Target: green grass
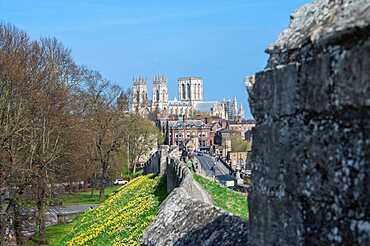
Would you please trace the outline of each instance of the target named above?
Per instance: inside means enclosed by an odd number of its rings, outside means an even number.
[[[166,186],[166,180],[162,177],[157,177],[153,175],[146,175],[134,179],[124,186],[115,194],[109,197],[100,207],[87,211],[81,216],[78,224],[63,239],[61,245],[140,245],[143,231],[152,223],[158,210],[159,205],[167,197]]]
[[[75,217],[72,223],[63,223],[51,226],[46,228],[46,237],[49,243],[49,245],[61,245],[63,238],[71,231],[73,227],[77,225],[79,220],[79,217]],[[35,235],[33,239],[28,241],[25,245],[30,246],[38,245],[38,235]]]
[[[221,186],[218,182],[209,180],[197,174],[193,174],[194,178],[206,191],[210,195],[212,199],[213,205],[214,205],[243,218],[248,219],[249,214],[248,211],[248,204],[247,197],[245,194],[233,191],[225,187]]]
[[[137,177],[141,175],[143,175],[143,171],[145,170],[141,169],[139,170],[137,170],[133,175],[132,173],[128,174],[127,172],[123,173],[122,173],[121,177],[124,179],[132,179]]]
[[[155,190],[154,194],[159,203],[159,205],[165,200],[168,194],[167,191],[167,182],[166,175],[164,175],[160,177],[160,180]]]
[[[94,190],[94,193],[92,198],[91,195],[91,189],[87,190],[89,191],[83,192],[77,192],[65,194],[62,195],[59,199],[62,203],[62,205],[76,205],[81,204],[79,205],[94,204],[99,204],[103,202],[99,200],[99,196],[100,190]],[[119,188],[120,186],[112,186],[110,187],[106,187],[105,190],[105,196],[106,198]]]

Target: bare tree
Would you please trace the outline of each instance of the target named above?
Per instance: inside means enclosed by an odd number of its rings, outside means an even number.
[[[73,123],[69,105],[71,103],[69,90],[78,82],[79,77],[77,72],[77,68],[70,56],[70,50],[65,48],[61,43],[54,38],[43,38],[38,42],[32,44],[32,59],[33,64],[32,69],[34,69],[32,80],[34,90],[30,96],[29,111],[29,119],[31,122],[29,129],[29,135],[30,143],[28,151],[30,157],[28,163],[33,175],[32,185],[35,189],[35,199],[38,210],[37,222],[39,231],[39,244],[46,244],[45,227],[46,200],[48,192],[48,184],[52,183],[55,174],[65,154],[64,152],[68,151],[70,139],[66,138],[66,132],[71,124]]]
[[[108,173],[109,167],[114,164],[112,156],[118,151],[120,140],[122,136],[120,129],[118,126],[120,118],[122,114],[117,108],[116,104],[116,100],[121,90],[118,86],[112,84],[108,81],[102,78],[102,76],[97,72],[85,69],[84,74],[85,102],[84,104],[86,121],[90,125],[88,126],[94,133],[94,138],[90,140],[95,144],[95,152],[100,168],[99,178],[100,192],[99,199],[104,200],[104,194]]]
[[[0,24],[0,159],[0,172],[3,179],[0,180],[1,190],[9,192],[9,204],[6,209],[1,209],[0,214],[0,244],[2,244],[6,227],[10,226],[8,223],[11,212],[13,215],[16,240],[19,245],[23,243],[21,235],[21,219],[20,215],[21,199],[24,190],[28,183],[30,176],[24,164],[27,157],[22,150],[27,147],[29,141],[26,136],[29,123],[27,115],[25,111],[29,100],[29,93],[30,87],[29,82],[29,74],[27,70],[29,58],[29,50],[30,48],[28,35],[11,25]]]

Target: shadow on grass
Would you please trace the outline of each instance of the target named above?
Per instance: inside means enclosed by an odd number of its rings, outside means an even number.
[[[160,180],[156,188],[155,189],[154,194],[159,202],[160,205],[166,198],[168,194],[167,191],[167,180],[166,175],[162,175],[160,178]]]

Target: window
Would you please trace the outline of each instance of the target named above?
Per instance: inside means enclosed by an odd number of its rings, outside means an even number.
[[[166,93],[164,89],[162,92],[162,101],[167,101],[166,98]]]
[[[187,132],[187,138],[191,137],[190,136],[190,132]]]
[[[203,147],[207,145],[206,144],[207,142],[203,140],[200,140],[199,143],[199,145]]]
[[[156,102],[159,102],[160,98],[159,92],[160,91],[156,90]]]
[[[188,99],[191,99],[191,95],[190,90],[191,92],[190,88],[190,84],[187,84],[187,89]]]
[[[182,95],[182,99],[186,99],[186,94],[185,85],[183,84],[181,85]]]

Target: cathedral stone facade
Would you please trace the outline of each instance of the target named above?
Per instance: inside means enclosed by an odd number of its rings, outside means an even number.
[[[178,79],[179,97],[180,101],[175,98],[172,102],[168,100],[168,79],[164,76],[156,76],[153,78],[152,89],[152,100],[148,101],[148,88],[147,79],[142,77],[136,78],[133,79],[131,111],[146,117],[153,113],[156,118],[167,118],[170,116],[180,116],[191,117],[196,110],[197,104],[203,100],[203,79],[199,77],[184,77]]]
[[[212,107],[210,111],[210,115],[219,117],[223,119],[230,120],[238,118],[243,119],[244,119],[244,111],[241,103],[241,105],[239,109],[238,108],[238,103],[236,98],[236,96],[232,102],[230,99],[226,102],[225,97],[222,102],[216,102],[212,104]]]
[[[134,112],[143,116],[148,116],[150,111],[148,97],[148,92],[147,79],[143,77],[138,77],[140,78],[133,78],[132,97],[131,108],[132,112]]]
[[[133,78],[131,106],[131,112],[139,114],[145,117],[150,117],[158,119],[163,119],[173,117],[182,116],[189,119],[196,112],[209,113],[213,116],[218,116],[223,119],[233,119],[236,117],[244,116],[243,110],[241,106],[239,113],[236,98],[232,101],[230,100],[221,102],[213,101],[204,101],[203,92],[203,79],[200,77],[184,77],[178,78],[178,99],[168,100],[168,81],[166,76],[155,76],[152,81],[152,96],[150,102],[148,98],[148,84],[147,79],[143,77]]]
[[[203,79],[199,77],[183,77],[178,79],[178,96],[180,101],[190,102],[189,103],[193,106],[191,107],[195,108],[197,103],[203,101]]]

